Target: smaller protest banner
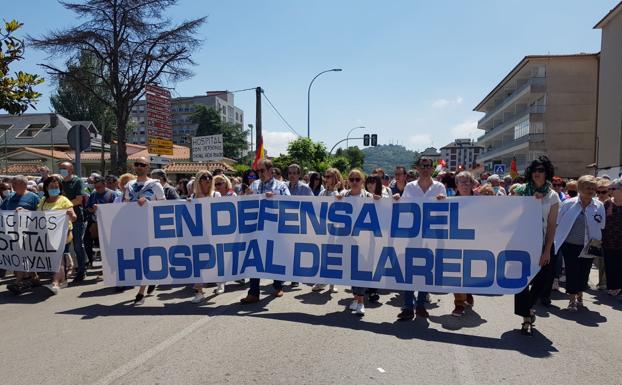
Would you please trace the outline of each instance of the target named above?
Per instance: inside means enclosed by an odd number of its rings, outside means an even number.
[[[65,211],[33,211],[22,210],[18,211],[0,211],[0,268],[11,271],[30,272],[58,272],[64,251],[68,228],[68,219]]]

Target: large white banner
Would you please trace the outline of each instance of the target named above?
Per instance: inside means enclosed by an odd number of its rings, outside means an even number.
[[[103,253],[104,282],[108,285],[168,284],[220,282],[252,277],[311,283],[328,283],[399,290],[422,290],[434,292],[461,292],[498,294],[519,292],[537,272],[542,249],[542,214],[540,202],[531,197],[477,197],[449,198],[443,201],[346,198],[339,200],[333,197],[267,197],[257,195],[238,197],[208,198],[191,201],[170,201],[150,202],[141,207],[134,203],[99,206],[98,216],[100,243]]]
[[[0,211],[0,268],[11,271],[32,272],[59,272],[60,264],[64,250],[68,229],[68,222],[66,211],[33,211],[21,210],[19,211]]]

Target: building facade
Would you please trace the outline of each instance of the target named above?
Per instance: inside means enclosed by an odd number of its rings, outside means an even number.
[[[606,174],[613,178],[619,176],[622,172],[622,33],[622,1],[608,13],[594,28],[602,30],[599,77],[598,114],[597,135],[597,150],[596,167],[599,175]]]
[[[516,159],[518,172],[522,173],[529,163],[541,155],[547,155],[555,165],[557,174],[563,177],[574,177],[588,173],[587,166],[595,162],[595,153],[599,63],[598,54],[575,54],[571,55],[540,55],[526,56],[473,110],[485,113],[478,123],[478,128],[485,132],[477,141],[477,145],[484,147],[478,162],[484,165],[487,170],[492,170],[495,164],[504,164],[508,170],[512,160]]]
[[[198,125],[192,122],[192,116],[196,111],[196,107],[200,105],[208,107],[212,107],[218,111],[223,122],[244,125],[244,114],[242,110],[234,105],[234,95],[226,91],[209,91],[206,95],[200,96],[172,98],[171,103],[171,122],[173,130],[173,141],[175,144],[186,145],[191,143],[191,137],[195,135]],[[140,100],[132,109],[130,115],[130,120],[135,128],[128,134],[128,143],[143,144],[147,143],[146,122],[146,100]]]
[[[419,157],[426,157],[431,159],[435,162],[439,161],[441,158],[441,153],[434,147],[429,147],[419,154]]]
[[[445,146],[440,148],[441,157],[445,162],[447,168],[451,171],[457,171],[458,169],[471,170],[476,168],[478,156],[483,150],[483,148],[470,139],[455,139],[454,141]]]

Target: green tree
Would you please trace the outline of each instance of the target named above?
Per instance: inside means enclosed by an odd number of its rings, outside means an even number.
[[[155,84],[174,83],[191,77],[192,73],[188,67],[195,64],[191,57],[192,52],[201,46],[201,41],[197,36],[200,28],[206,21],[205,17],[190,19],[174,25],[170,16],[169,8],[177,4],[178,0],[84,0],[75,2],[61,1],[62,6],[75,13],[76,26],[65,29],[57,29],[39,38],[31,38],[33,45],[50,53],[51,57],[68,57],[85,51],[97,57],[98,66],[86,76],[80,76],[56,65],[53,60],[41,65],[53,74],[69,76],[88,90],[113,111],[118,143],[118,163],[116,172],[124,172],[127,168],[127,128],[131,109],[144,94],[146,85]],[[103,83],[112,99],[100,98],[99,89]]]
[[[348,170],[355,168],[362,169],[365,159],[365,153],[357,147],[350,147],[346,149],[339,148],[334,155],[337,157],[344,157],[347,161],[348,165],[347,166]]]
[[[198,124],[196,136],[202,136],[223,134],[223,156],[238,160],[248,147],[248,131],[243,129],[242,124],[235,124],[222,121],[217,111],[213,107],[209,107],[198,105],[192,117],[192,122]]]
[[[314,142],[308,138],[299,138],[290,142],[288,146],[288,155],[291,159],[293,163],[296,163],[304,169],[316,171],[324,171],[328,164],[327,162],[329,157],[325,145],[321,142]]]
[[[350,163],[348,159],[344,156],[335,156],[331,161],[331,166],[338,169],[340,172],[344,173],[352,169],[352,167],[350,167]]]
[[[78,121],[93,121],[100,130],[106,142],[110,143],[112,139],[112,128],[115,122],[115,117],[109,105],[112,97],[101,79],[93,75],[99,66],[97,58],[87,51],[82,51],[78,58],[68,60],[66,72],[71,75],[60,74],[56,76],[57,90],[49,99],[55,112],[71,120]],[[93,89],[97,94],[86,88],[79,82],[75,81],[75,78],[88,78],[88,83],[93,84]],[[109,103],[100,103],[101,99],[108,100]]]
[[[4,110],[11,114],[20,114],[26,111],[30,107],[34,108],[34,104],[42,94],[34,90],[35,86],[41,84],[44,80],[35,74],[31,74],[20,71],[11,76],[9,74],[11,64],[17,61],[23,60],[25,45],[23,41],[14,36],[15,31],[21,28],[24,24],[12,19],[11,21],[5,22],[4,26],[0,31],[0,110]]]

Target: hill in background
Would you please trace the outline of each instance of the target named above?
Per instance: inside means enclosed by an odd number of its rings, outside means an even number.
[[[419,154],[418,152],[409,150],[400,145],[387,144],[389,145],[381,145],[374,147],[369,147],[362,150],[365,155],[363,168],[365,173],[370,173],[375,168],[380,167],[384,169],[387,174],[393,175],[395,166],[401,165],[408,169],[412,168],[412,166]]]

